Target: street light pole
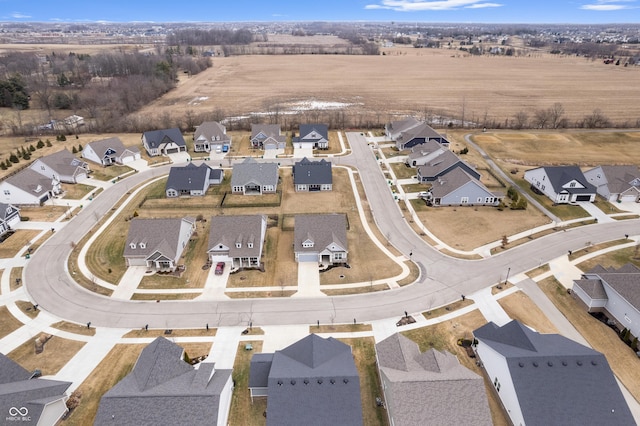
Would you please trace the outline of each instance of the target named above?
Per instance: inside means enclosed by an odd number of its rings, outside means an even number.
[[[504,285],[505,283],[505,286],[508,282],[509,275],[510,271],[510,267],[509,266],[506,277]]]

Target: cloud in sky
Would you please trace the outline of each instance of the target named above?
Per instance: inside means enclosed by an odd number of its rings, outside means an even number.
[[[28,15],[18,12],[12,12],[11,15],[12,18],[18,19],[22,19],[31,18],[31,17],[32,16]]]
[[[634,9],[638,7],[629,3],[635,3],[635,0],[596,0],[596,3],[582,5],[580,8],[585,10],[604,11],[614,11],[628,9]]]
[[[481,0],[426,0],[382,0],[380,4],[370,4],[365,6],[365,9],[385,9],[404,12],[431,11],[456,10],[465,8],[470,9],[475,9],[493,7],[501,7],[503,4],[496,3],[492,3]]]

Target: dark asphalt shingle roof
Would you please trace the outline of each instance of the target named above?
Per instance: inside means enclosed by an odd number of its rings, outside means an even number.
[[[166,129],[156,130],[144,132],[144,136],[146,141],[149,148],[158,148],[162,144],[170,141],[181,147],[186,146],[186,143],[180,129],[176,128]]]
[[[215,424],[220,407],[220,394],[231,377],[231,370],[216,370],[213,363],[206,362],[198,364],[197,369],[186,363],[181,357],[183,349],[162,337],[158,337],[143,350],[132,372],[113,387],[102,397],[94,425],[173,425],[177,424],[208,425]]]
[[[559,193],[565,190],[570,193],[575,194],[595,194],[596,190],[595,186],[588,182],[584,175],[578,166],[549,166],[544,168],[545,172],[549,178],[549,180],[554,189],[554,193]],[[575,188],[564,188],[562,187],[573,180],[577,181],[584,188],[573,187]]]
[[[426,164],[418,167],[418,169],[420,176],[433,178],[441,175],[449,169],[457,165],[460,167],[466,167],[470,173],[474,173],[478,176],[475,178],[479,178],[479,173],[477,173],[473,167],[463,161],[456,154],[446,149],[444,152]]]
[[[328,126],[325,124],[301,124],[299,130],[299,140],[302,141],[314,142],[323,139],[328,140]],[[314,138],[306,138],[315,131],[320,137]]]
[[[172,189],[179,191],[183,191],[200,190],[208,188],[212,173],[217,173],[218,178],[223,171],[220,169],[211,169],[207,164],[203,163],[198,166],[191,162],[187,166],[179,167],[175,166],[171,168],[167,181],[165,190]]]
[[[293,169],[294,185],[315,184],[319,185],[326,184],[332,184],[332,163],[322,159],[318,161],[310,161],[306,157],[299,161],[294,163]]]
[[[117,137],[110,138],[94,141],[87,144],[98,156],[102,157],[110,149],[114,151],[116,156],[121,156],[125,150],[131,151],[133,153],[140,153],[139,149],[136,147],[125,147],[121,140]]]
[[[473,334],[482,344],[486,344],[505,358],[525,422],[529,425],[604,424],[611,425],[625,425],[634,424],[634,420],[606,359],[603,354],[557,334],[540,334],[514,320],[501,327],[491,322],[475,330]]]

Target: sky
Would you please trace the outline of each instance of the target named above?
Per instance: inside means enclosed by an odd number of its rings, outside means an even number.
[[[175,22],[312,21],[361,21],[455,23],[568,23],[581,24],[614,23],[640,23],[640,0],[223,0],[49,0],[0,0],[0,21],[25,22]]]

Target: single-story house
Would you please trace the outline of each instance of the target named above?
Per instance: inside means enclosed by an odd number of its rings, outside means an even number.
[[[284,149],[286,145],[286,135],[281,134],[281,129],[279,125],[275,124],[252,124],[251,129],[251,136],[250,140],[253,148],[257,148],[266,150],[269,149]]]
[[[141,158],[141,153],[137,147],[125,147],[121,140],[116,137],[94,141],[87,144],[81,152],[82,157],[95,163],[107,166],[114,164],[126,164]]]
[[[636,165],[622,165],[614,166],[605,165],[603,166],[598,166],[583,173],[588,182],[595,186],[598,194],[608,201],[613,202],[640,202],[640,168]]]
[[[62,150],[35,160],[29,167],[36,172],[50,179],[55,179],[63,183],[78,183],[87,179],[90,172],[88,164],[75,156],[65,148]]]
[[[389,424],[399,426],[438,425],[484,425],[489,426],[493,424],[483,378],[460,364],[456,356],[448,352],[432,349],[421,353],[417,344],[401,334],[395,333],[375,345],[377,362],[383,389]]]
[[[194,151],[196,152],[227,151],[231,147],[232,139],[226,132],[226,127],[215,121],[210,121],[208,122],[204,122],[196,128],[193,138],[194,142]]]
[[[423,144],[417,145],[411,148],[411,151],[407,157],[406,164],[412,167],[415,167],[425,165],[432,161],[444,152],[447,149],[437,142],[432,140],[431,140]]]
[[[221,169],[213,169],[203,162],[197,167],[192,161],[186,166],[181,167],[177,166],[171,167],[165,189],[166,196],[170,198],[182,196],[204,196],[209,186],[219,184],[223,181],[224,171]]]
[[[514,319],[501,327],[491,322],[473,331],[477,343],[475,350],[512,424],[529,426],[602,424],[611,425],[635,425],[634,419],[605,356],[601,353],[558,334],[539,334]]]
[[[6,178],[0,184],[0,201],[4,203],[16,205],[40,205],[56,195],[62,192],[60,181],[55,178],[48,178],[30,168],[25,168],[17,173]]]
[[[142,143],[149,156],[165,155],[174,153],[185,152],[187,151],[186,143],[180,129],[176,128],[157,130],[144,132],[142,136]]]
[[[294,253],[296,262],[316,262],[320,264],[343,264],[347,263],[348,251],[347,228],[347,222],[345,214],[310,214],[308,215],[296,215],[294,227]]]
[[[496,193],[490,191],[477,179],[473,177],[462,168],[457,167],[440,176],[434,181],[425,198],[428,204],[435,206],[496,206],[500,204],[500,200],[504,197],[504,194]]]
[[[446,174],[457,167],[462,169],[475,179],[480,180],[480,174],[471,166],[462,160],[455,154],[447,149],[435,158],[423,165],[417,167],[417,176],[420,183],[427,183],[435,181],[440,177]]]
[[[249,386],[251,397],[267,396],[267,410],[266,422],[267,426],[297,426],[301,425],[318,426],[334,425],[347,426],[363,426],[363,419],[359,376],[350,346],[332,337],[325,338],[312,334],[275,353],[254,354],[250,366]]]
[[[57,424],[68,410],[66,404],[67,398],[66,391],[73,383],[62,381],[40,378],[33,372],[27,370],[0,352],[0,411],[4,419],[3,424],[8,425],[43,425],[52,426]]]
[[[305,156],[301,161],[295,162],[292,170],[294,187],[296,192],[332,191],[332,163],[323,159],[316,161],[310,161]]]
[[[525,171],[524,175],[524,179],[531,184],[531,188],[545,195],[555,203],[560,204],[566,204],[574,202],[586,201],[591,202],[595,201],[596,193],[596,187],[589,183],[578,166],[546,166]]]
[[[275,193],[276,191],[279,178],[278,171],[278,163],[258,162],[254,159],[248,156],[242,163],[234,164],[232,170],[231,185],[232,193],[239,194],[252,195],[270,193]]]
[[[301,124],[299,130],[299,137],[293,138],[292,142],[295,149],[296,148],[323,149],[328,149],[329,142],[328,127],[326,124]]]
[[[425,123],[420,123],[420,124],[402,132],[395,140],[398,150],[403,150],[432,141],[434,141],[447,148],[449,145],[449,141],[442,135]]]
[[[135,364],[132,371],[102,396],[94,422],[96,426],[110,425],[176,425],[180,424],[197,425],[227,425],[233,388],[232,369],[215,369],[215,363],[208,360],[199,363],[194,366],[186,362],[183,348],[163,337],[158,337],[143,349]]]
[[[0,236],[5,234],[21,221],[20,211],[17,207],[10,204],[0,203]]]
[[[579,280],[575,280],[572,289],[572,295],[585,304],[588,312],[603,312],[611,319],[617,321],[620,328],[627,328],[635,338],[640,336],[640,268],[630,263],[618,268],[605,268],[599,265],[583,275]]]
[[[177,267],[182,254],[186,247],[195,228],[195,219],[191,218],[140,219],[135,218],[131,220],[124,250],[124,256],[128,266],[145,266],[151,270],[162,271],[174,271]]]
[[[232,268],[261,268],[261,257],[263,253],[267,224],[265,215],[240,215],[234,216],[225,215],[211,217],[208,250],[208,256],[212,263],[223,262],[230,263]]]
[[[395,141],[402,133],[420,125],[422,122],[413,117],[410,116],[400,120],[393,121],[385,125],[385,136],[390,140]]]

